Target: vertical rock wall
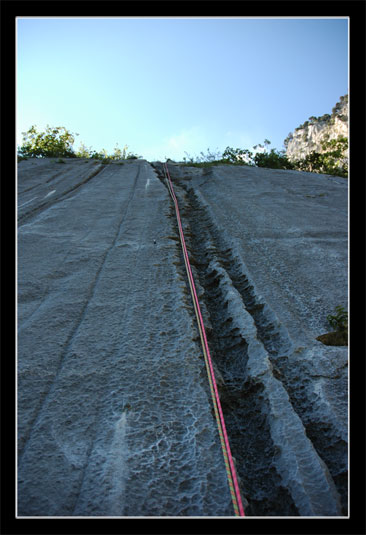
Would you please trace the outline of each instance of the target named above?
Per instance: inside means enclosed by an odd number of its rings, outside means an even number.
[[[247,516],[340,516],[347,512],[347,348],[327,348],[316,340],[316,323],[322,320],[322,306],[331,307],[330,301],[340,299],[345,305],[347,298],[347,183],[342,179],[331,179],[306,173],[220,166],[207,169],[187,168],[171,165],[171,172],[186,228],[187,242],[195,277],[199,285],[211,350],[219,379],[219,390],[232,449],[241,481],[242,491],[248,501]],[[328,237],[325,221],[333,230]],[[332,269],[327,262],[328,256],[333,259]],[[332,280],[335,272],[339,280]]]
[[[225,468],[215,421],[212,413],[205,369],[192,316],[186,302],[185,288],[169,195],[147,162],[106,165],[93,177],[86,181],[88,162],[67,162],[62,168],[51,162],[25,161],[19,168],[19,204],[25,211],[18,232],[18,516],[220,516],[233,514]],[[50,178],[48,185],[37,182],[37,170]],[[54,200],[45,206],[41,204],[51,196]],[[63,173],[52,179],[54,169]]]
[[[164,182],[161,164],[136,161],[104,165],[84,160],[67,160],[63,166],[47,159],[20,162],[18,181],[18,516],[138,517],[143,516],[234,516],[192,301],[189,292],[174,211]],[[207,330],[225,420],[247,516],[341,516],[347,514],[347,348],[325,347],[315,339],[326,327],[326,315],[338,304],[347,304],[347,182],[340,178],[298,172],[227,166],[205,170],[169,164],[181,212],[190,259]]]

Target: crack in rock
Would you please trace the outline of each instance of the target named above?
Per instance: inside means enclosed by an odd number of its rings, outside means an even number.
[[[338,516],[345,514],[344,499],[344,469],[337,473],[330,459],[329,448],[324,439],[334,428],[331,422],[326,429],[309,410],[307,395],[311,395],[310,388],[302,401],[298,401],[298,392],[303,390],[303,381],[293,382],[294,371],[289,360],[296,350],[286,329],[256,289],[235,242],[229,241],[215,219],[201,192],[186,180],[179,180],[171,173],[181,213],[187,248],[199,296],[215,369],[219,372],[218,386],[231,448],[235,458],[242,492],[248,502],[246,516]],[[337,459],[344,454],[344,442],[334,438],[334,448],[339,450]]]

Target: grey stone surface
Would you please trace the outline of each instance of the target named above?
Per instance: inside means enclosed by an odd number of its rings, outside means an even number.
[[[242,484],[249,503],[248,514],[275,515],[281,509],[286,516],[294,514],[323,516],[347,514],[348,410],[347,347],[327,347],[315,339],[328,329],[326,317],[339,303],[347,308],[347,237],[347,181],[342,178],[316,174],[232,166],[220,166],[203,169],[170,164],[170,170],[186,224],[188,244],[207,311],[211,347],[223,383],[221,395],[227,404],[226,413]],[[266,451],[257,453],[261,443],[261,434],[266,437]],[[265,414],[265,420],[260,420],[259,413]],[[281,487],[286,489],[287,495],[281,494]],[[276,493],[267,485],[270,480]],[[253,447],[252,457],[247,453]]]
[[[18,229],[18,477],[18,516],[153,516],[232,515],[232,507],[220,445],[211,409],[204,364],[198,344],[191,339],[194,326],[183,299],[184,282],[176,270],[177,248],[171,221],[168,193],[146,161],[106,165],[97,175],[67,196],[43,208],[41,195],[34,201],[33,212]],[[80,183],[84,178],[82,162],[68,162],[65,167],[67,188]],[[19,167],[19,205],[26,203],[27,174]],[[56,163],[36,162],[35,170],[41,169],[44,178]],[[46,190],[36,184],[34,193]],[[51,191],[57,187],[51,181],[48,186]],[[29,182],[36,183],[32,173]]]
[[[312,342],[317,335],[328,330],[326,315],[332,312],[337,304],[347,306],[348,254],[348,184],[346,179],[313,173],[232,166],[217,166],[208,171],[197,168],[187,168],[171,165],[173,172],[178,176],[192,176],[192,184],[207,204],[217,224],[231,246],[237,245],[259,292],[286,326],[290,335],[301,344]]]
[[[65,160],[64,164],[46,159],[20,162],[18,176],[18,510],[19,516],[233,516],[233,511],[212,404],[171,201],[163,181],[162,164],[142,161],[118,162],[105,165],[85,160]],[[347,347],[326,347],[315,338],[327,330],[326,316],[339,304],[347,306],[347,180],[308,173],[227,166],[204,169],[169,164],[180,207],[187,244],[207,332],[231,447],[234,456],[247,516],[341,516],[347,514]]]

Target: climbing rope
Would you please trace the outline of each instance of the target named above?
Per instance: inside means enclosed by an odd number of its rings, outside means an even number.
[[[173,201],[175,209],[183,255],[197,321],[208,377],[210,388],[223,454],[235,516],[245,516],[240,493],[234,462],[231,454],[228,437],[225,425],[212,363],[202,316],[196,290],[186,246],[184,236],[180,215],[178,203],[173,187],[167,163],[164,163],[164,170],[170,195]]]

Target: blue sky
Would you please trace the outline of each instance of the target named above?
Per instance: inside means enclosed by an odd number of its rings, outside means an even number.
[[[87,147],[112,152],[117,143],[121,149],[127,144],[128,150],[142,156],[149,161],[171,159],[181,161],[187,152],[191,157],[207,150],[222,151],[228,146],[249,149],[268,138],[272,147],[282,151],[285,136],[310,117],[330,113],[340,96],[348,93],[348,18],[51,18],[17,18],[17,143],[21,144],[21,134],[35,124],[41,131],[47,126],[62,126],[79,134],[74,145],[76,150],[82,141]]]

